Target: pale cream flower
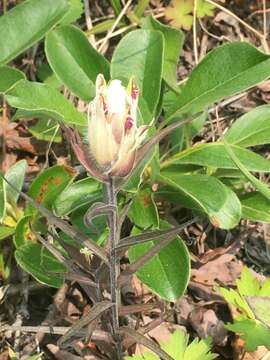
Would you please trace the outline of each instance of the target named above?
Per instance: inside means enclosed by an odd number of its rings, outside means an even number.
[[[115,176],[124,177],[132,170],[136,155],[136,151],[145,137],[148,126],[137,127],[136,118],[139,92],[133,81],[130,82],[127,88],[123,87],[120,80],[112,80],[107,86],[103,74],[99,74],[96,80],[96,96],[89,106],[88,119],[88,138],[91,156],[95,161],[97,166],[102,173],[111,176]]]

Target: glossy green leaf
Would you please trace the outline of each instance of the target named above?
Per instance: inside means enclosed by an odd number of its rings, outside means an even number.
[[[116,48],[113,55],[111,65],[111,72],[112,78],[122,80],[126,86],[131,77],[133,77],[140,90],[139,106],[144,124],[145,123],[150,123],[154,116],[159,101],[161,85],[162,68],[163,60],[163,36],[159,31],[145,30],[135,30],[126,35],[119,43]]]
[[[68,124],[82,126],[87,123],[85,115],[77,111],[73,105],[60,93],[55,89],[48,86],[48,85],[35,82],[31,82],[26,80],[21,80],[12,88],[7,92],[6,97],[7,100],[10,105],[16,108],[24,110],[31,111],[33,116],[35,115],[45,115],[59,121],[63,121]]]
[[[15,229],[11,227],[0,225],[0,240],[2,240],[14,234]]]
[[[155,30],[162,32],[164,39],[164,61],[162,74],[163,78],[167,83],[171,87],[175,90],[179,92],[179,88],[177,84],[177,79],[176,74],[177,66],[181,50],[183,45],[184,39],[184,33],[180,30],[175,29],[169,26],[164,25],[155,19],[151,16],[150,16],[142,20],[142,26],[144,29]]]
[[[259,323],[254,320],[245,320],[237,321],[233,324],[226,324],[225,327],[229,330],[241,334],[240,338],[245,341],[245,347],[246,351],[255,351],[258,346],[264,346],[270,350],[270,330],[265,326]]]
[[[1,220],[5,217],[6,211],[6,184],[3,178],[1,176],[0,178],[0,220]]]
[[[172,103],[168,112],[168,120],[189,113],[195,113],[205,109],[208,105],[247,89],[266,79],[270,74],[270,57],[249,44],[244,42],[235,42],[233,43],[228,43],[215,49],[208,53],[195,69],[192,71],[191,75],[186,84],[183,88],[181,93]]]
[[[159,225],[159,218],[157,208],[153,198],[153,191],[149,188],[144,188],[146,189],[139,190],[136,195],[135,195],[128,213],[128,216],[130,219],[137,227],[145,229],[151,227],[157,228]]]
[[[160,181],[172,188],[172,196],[179,191],[181,201],[179,205],[189,208],[202,211],[208,215],[209,219],[214,226],[225,229],[229,229],[235,227],[241,219],[241,204],[235,193],[216,178],[211,176],[198,174],[184,175],[178,175],[177,172],[165,172],[161,172]]]
[[[23,79],[25,79],[25,77],[24,73],[14,68],[13,68],[6,66],[1,66],[0,69],[0,93],[4,93],[13,86],[19,81]]]
[[[239,169],[251,183],[256,189],[268,199],[270,200],[270,191],[269,187],[254,176],[252,175],[240,160],[235,153],[233,147],[228,145],[225,141],[224,144],[227,152],[235,163]]]
[[[215,143],[209,143],[196,145],[185,150],[177,154],[165,161],[163,165],[165,167],[171,164],[175,165],[178,164],[190,164],[203,166],[208,167],[220,168],[227,169],[239,169],[226,150],[225,145],[221,142],[217,142]],[[231,145],[232,148],[235,154],[246,168],[250,171],[261,172],[270,172],[270,161],[266,160],[261,156],[249,150],[235,145]]]
[[[50,253],[39,244],[28,243],[16,249],[15,256],[17,262],[25,271],[29,273],[38,281],[42,283],[56,288],[60,288],[64,283],[63,279],[61,279],[49,274],[51,272],[66,272],[66,268]]]
[[[27,215],[27,216],[22,217],[17,224],[15,231],[15,233],[13,239],[14,244],[17,249],[33,239],[34,237],[32,233],[31,232],[30,225],[29,223],[31,219],[31,215]]]
[[[240,197],[240,199],[242,206],[242,218],[254,221],[259,221],[263,222],[270,223],[270,200],[269,200],[259,192],[252,192],[244,195]]]
[[[229,144],[236,144],[244,147],[248,147],[252,146],[265,144],[270,143],[270,105],[265,105],[257,107],[249,112],[245,114],[235,121],[228,131],[226,132],[224,137]]]
[[[84,10],[83,7],[83,0],[68,0],[69,4],[69,9],[68,11],[63,18],[60,23],[63,25],[72,23],[79,19],[82,15]]]
[[[155,293],[157,293],[160,297],[169,301],[174,301],[181,297],[185,291],[187,286],[190,274],[190,265],[189,254],[185,244],[181,238],[177,237],[173,240],[139,270],[136,273],[139,279]],[[135,261],[154,245],[156,241],[148,241],[148,242],[134,246],[129,250],[128,255],[131,262]],[[171,226],[163,220],[160,225],[160,229],[165,229]],[[137,227],[133,229],[133,234],[137,234],[140,232]]]
[[[5,14],[4,16],[0,17],[0,32],[2,35],[0,39],[0,65],[8,62],[38,41],[56,24],[60,21],[69,9],[68,1],[64,0],[45,0],[47,1],[39,0],[28,0],[16,6]]]
[[[24,180],[27,168],[27,161],[25,160],[20,160],[8,169],[7,173],[5,175],[6,179],[20,191],[21,191],[24,183]],[[6,184],[6,192],[7,200],[8,202],[16,204],[19,197],[19,193],[9,186],[9,184]]]
[[[45,206],[50,208],[53,204],[56,198],[66,187],[72,180],[76,174],[73,169],[60,165],[56,165],[45,170],[38,175],[29,188],[28,195],[34,199],[40,204],[41,203]],[[32,208],[31,206],[28,207]]]
[[[68,214],[81,207],[87,204],[90,204],[94,202],[102,199],[102,193],[100,185],[98,182],[91,178],[86,178],[71,184],[62,191],[56,198],[54,204],[54,211],[58,216],[62,216]]]
[[[109,64],[107,60],[92,47],[84,33],[77,27],[69,25],[59,27],[48,33],[46,37],[45,48],[47,58],[51,67],[61,81],[76,95],[88,102],[95,96],[95,83],[97,75],[102,72],[106,79],[109,79]]]

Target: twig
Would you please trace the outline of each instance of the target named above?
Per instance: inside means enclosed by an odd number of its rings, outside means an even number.
[[[90,13],[89,1],[88,0],[84,0],[85,17],[86,21],[86,25],[88,30],[91,30],[93,26],[92,23],[92,21]],[[95,36],[94,34],[90,34],[89,37],[91,43],[94,48],[96,48],[96,43]]]
[[[252,32],[261,39],[265,36],[250,25],[244,21],[236,15],[233,12],[219,4],[212,0],[206,0],[206,2],[207,2],[218,8],[234,18],[240,23]]]
[[[197,23],[196,25],[197,19],[197,0],[194,0],[193,13],[193,47],[194,55],[195,65],[199,64],[198,63],[198,56],[197,39]]]
[[[110,38],[110,36],[113,32],[117,26],[131,4],[132,2],[132,0],[128,0],[127,2],[120,13],[119,14],[116,20],[110,30],[107,34],[100,46],[99,45],[98,51],[101,52],[106,44],[108,39]]]

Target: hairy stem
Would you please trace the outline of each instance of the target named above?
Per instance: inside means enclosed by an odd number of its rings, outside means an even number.
[[[113,304],[112,311],[112,317],[113,335],[117,343],[118,358],[121,359],[121,342],[119,336],[119,310],[121,303],[120,293],[117,284],[117,280],[120,273],[120,264],[116,255],[115,249],[119,243],[118,219],[117,206],[117,193],[114,185],[114,181],[111,177],[106,185],[107,195],[107,200],[108,204],[114,209],[109,216],[109,224],[110,232],[109,241],[110,253],[109,262],[110,274],[111,300]]]

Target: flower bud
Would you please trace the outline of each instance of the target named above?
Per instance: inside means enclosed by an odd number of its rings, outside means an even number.
[[[106,175],[124,177],[132,170],[136,155],[136,151],[145,137],[148,126],[142,126],[138,128],[136,122],[136,117],[138,101],[138,89],[132,80],[127,88],[123,87],[120,80],[112,80],[107,86],[103,74],[98,74],[96,81],[96,96],[89,106],[88,121],[88,138],[91,156],[95,161],[99,171]]]

